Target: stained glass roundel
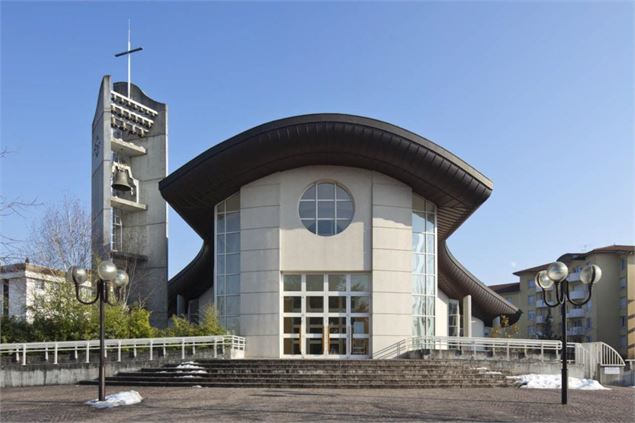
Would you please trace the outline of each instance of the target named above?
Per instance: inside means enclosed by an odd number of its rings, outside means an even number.
[[[323,236],[331,236],[339,233],[345,230],[352,220],[354,212],[354,206],[352,198],[348,191],[337,183],[329,182],[316,182],[307,188],[300,200],[299,205],[299,216],[304,226],[310,231],[315,234]]]

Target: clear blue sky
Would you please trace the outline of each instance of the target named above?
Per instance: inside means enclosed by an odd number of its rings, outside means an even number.
[[[560,254],[616,243],[634,243],[633,40],[633,2],[508,2],[318,3],[91,3],[2,3],[1,145],[16,152],[2,163],[2,195],[53,203],[68,195],[90,203],[90,130],[101,75],[112,74],[115,81],[126,79],[126,61],[112,56],[125,48],[128,16],[133,22],[133,44],[145,47],[133,60],[133,79],[152,97],[169,104],[169,168],[171,172],[216,143],[253,126],[281,117],[314,112],[339,112],[363,115],[391,122],[429,138],[461,157],[494,181],[494,194],[449,240],[450,248],[464,265],[488,284],[513,281],[515,270],[556,259]],[[170,276],[176,273],[194,257],[202,242],[176,214],[170,211]],[[1,233],[18,238],[26,237],[28,224],[42,213],[44,207],[28,211],[24,217],[3,218]]]

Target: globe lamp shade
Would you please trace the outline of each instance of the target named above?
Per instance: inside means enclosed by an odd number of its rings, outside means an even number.
[[[592,284],[596,283],[601,279],[602,273],[601,268],[596,265],[587,265],[581,270],[580,275],[580,281],[585,284]]]
[[[556,261],[548,266],[547,273],[548,277],[555,282],[559,283],[565,280],[568,275],[568,269],[566,265],[562,262]]]
[[[70,266],[66,274],[66,281],[72,283],[79,285],[83,284],[88,278],[88,275],[86,270],[80,267],[76,266]]]
[[[128,285],[129,281],[129,277],[127,273],[126,272],[122,270],[118,270],[114,282],[115,286],[119,288],[122,288]]]
[[[554,284],[554,281],[550,279],[547,273],[548,272],[544,270],[537,273],[535,279],[535,283],[540,287],[545,290],[549,290],[553,288]]]
[[[104,261],[99,264],[97,271],[99,278],[105,281],[111,281],[116,277],[117,273],[117,268],[115,264],[111,261]]]

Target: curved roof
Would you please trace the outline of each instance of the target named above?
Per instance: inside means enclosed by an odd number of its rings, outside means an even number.
[[[209,149],[174,172],[160,182],[159,187],[164,198],[204,240],[204,245],[195,260],[171,280],[169,288],[170,305],[177,293],[193,299],[211,286],[213,243],[206,241],[213,239],[213,209],[216,204],[239,190],[241,186],[275,172],[311,165],[336,165],[362,168],[377,171],[397,179],[410,186],[415,192],[438,205],[439,287],[450,295],[472,295],[474,314],[487,320],[502,314],[514,315],[518,310],[489,289],[463,268],[446,250],[445,241],[491,194],[493,185],[490,180],[458,157],[429,140],[392,124],[364,117],[341,114],[311,114],[276,120],[245,131]]]

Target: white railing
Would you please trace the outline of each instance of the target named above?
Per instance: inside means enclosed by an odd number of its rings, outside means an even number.
[[[597,377],[597,373],[601,367],[625,367],[625,362],[619,353],[609,345],[603,342],[593,342],[591,343],[582,343],[581,345],[588,353],[589,358],[586,363],[585,373],[587,377],[593,378]]]
[[[386,359],[398,357],[410,351],[425,349],[434,350],[459,350],[465,353],[471,353],[474,357],[478,353],[489,353],[493,356],[503,354],[508,361],[512,358],[512,353],[537,354],[544,362],[546,353],[552,353],[559,358],[562,345],[561,341],[549,340],[481,337],[456,337],[432,336],[407,338],[391,345],[373,354],[373,358],[382,358]],[[568,347],[572,350],[572,361],[582,360],[581,352],[577,352],[574,343],[568,343]]]
[[[233,358],[243,358],[245,350],[245,338],[232,335],[223,335],[219,336],[207,336],[185,337],[122,339],[111,339],[105,340],[106,355],[116,353],[117,361],[121,361],[122,350],[130,351],[135,358],[139,350],[147,350],[149,360],[153,360],[157,351],[165,356],[167,349],[180,348],[181,359],[185,359],[187,350],[194,356],[197,348],[212,348],[214,358],[215,357],[228,355]],[[81,355],[86,363],[90,362],[91,351],[99,351],[99,340],[83,340],[79,341],[21,343],[0,344],[0,354],[15,354],[16,360],[23,365],[27,365],[27,354],[44,354],[45,361],[50,361],[52,356],[52,364],[57,364],[60,353],[72,353],[75,360],[79,360]]]

